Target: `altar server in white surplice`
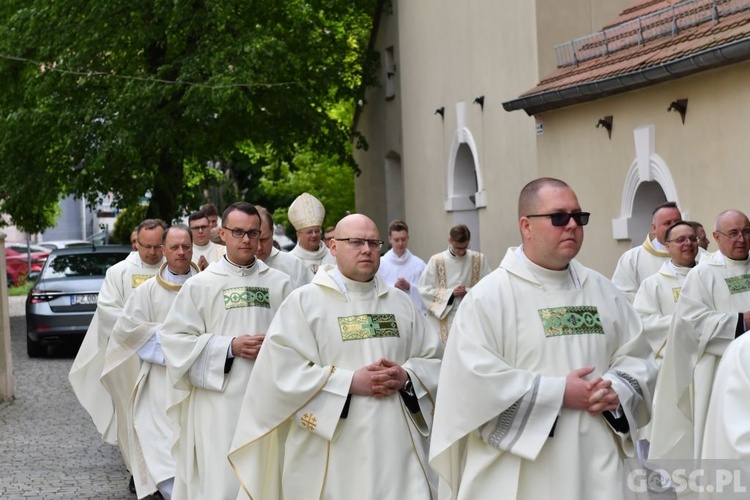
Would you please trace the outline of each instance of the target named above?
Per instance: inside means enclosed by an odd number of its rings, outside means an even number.
[[[132,388],[125,410],[127,426],[119,429],[119,442],[128,446],[132,472],[138,498],[145,498],[158,490],[167,500],[171,498],[175,472],[175,464],[171,452],[174,435],[167,417],[167,405],[179,397],[168,381],[163,353],[161,346],[162,324],[180,288],[188,279],[199,272],[197,265],[191,262],[193,243],[189,227],[182,225],[169,227],[164,233],[164,254],[166,261],[155,278],[147,281],[132,293],[112,332],[102,379],[119,377],[119,370],[133,359],[141,365],[136,382]]]
[[[713,236],[720,250],[700,260],[699,264],[687,275],[677,303],[667,338],[667,347],[659,378],[654,406],[651,443],[649,458],[691,459],[700,458],[708,405],[717,367],[725,349],[733,340],[746,332],[750,324],[750,222],[744,213],[735,210],[728,210],[718,215]]]
[[[260,233],[260,217],[254,206],[245,202],[236,202],[225,210],[219,232],[227,250],[226,255],[186,283],[178,294],[163,326],[162,345],[170,380],[185,397],[168,408],[168,416],[177,429],[176,441],[172,449],[176,464],[174,499],[189,499],[235,500],[240,486],[226,458],[228,454],[248,380],[271,320],[283,300],[292,289],[288,276],[267,266],[255,257]]]
[[[675,307],[681,288],[688,273],[696,264],[696,258],[698,251],[698,238],[692,225],[685,221],[679,221],[669,228],[665,234],[665,242],[667,250],[671,257],[669,261],[664,263],[659,271],[642,282],[633,302],[634,308],[639,312],[644,324],[644,331],[655,355],[657,367],[661,365],[666,347],[666,340]]]
[[[469,249],[471,235],[469,228],[465,225],[458,225],[451,228],[448,241],[449,245],[446,250],[431,257],[419,281],[419,291],[426,309],[428,320],[439,334],[442,342],[446,343],[452,322],[458,308],[466,293],[491,271],[485,255]]]
[[[426,462],[442,347],[436,335],[425,328],[424,319],[406,294],[385,285],[377,275],[381,244],[376,225],[364,215],[356,214],[343,218],[336,227],[331,249],[339,265],[322,267],[311,283],[294,291],[282,305],[272,324],[247,389],[230,459],[243,485],[242,498],[269,500],[311,498],[373,500],[434,499],[436,477]]]
[[[424,312],[425,310],[419,291],[419,280],[426,266],[423,260],[415,255],[408,249],[409,231],[407,224],[401,220],[395,220],[390,224],[388,239],[392,248],[383,255],[378,273],[385,283],[401,290],[408,294],[419,311]]]
[[[302,260],[312,273],[316,273],[319,267],[326,264],[335,264],[335,258],[322,241],[322,226],[325,216],[325,209],[322,203],[315,197],[308,193],[303,193],[295,199],[288,209],[288,217],[290,222],[296,230],[297,244],[289,253]]]
[[[209,264],[218,260],[222,257],[226,250],[224,246],[210,241],[210,234],[211,226],[207,215],[201,211],[192,212],[188,217],[188,225],[192,234],[193,242],[192,261],[197,265],[200,270],[204,270]]]
[[[132,388],[139,369],[137,361],[130,362],[130,369],[123,372],[122,377],[115,384],[105,388],[100,379],[104,365],[109,340],[112,330],[133,290],[157,273],[163,261],[162,242],[163,230],[167,227],[163,221],[155,219],[146,219],[136,229],[136,241],[137,251],[130,253],[126,259],[108,269],[98,297],[96,312],[72,366],[69,376],[70,383],[81,404],[91,416],[97,428],[106,442],[117,445],[117,421],[111,391],[123,394],[118,388]],[[120,449],[128,466],[127,450]]]
[[[621,499],[627,495],[624,458],[633,455],[636,428],[647,423],[656,369],[638,314],[607,278],[575,261],[583,240],[583,228],[590,216],[582,211],[574,192],[561,180],[542,177],[524,186],[518,203],[523,246],[509,249],[499,268],[482,280],[465,298],[455,319],[442,364],[429,462],[440,475],[440,498],[482,500],[499,498],[576,500]]]

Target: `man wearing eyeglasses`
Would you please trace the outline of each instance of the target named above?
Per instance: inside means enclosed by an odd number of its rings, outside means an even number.
[[[661,369],[654,408],[652,439],[649,458],[701,458],[708,405],[717,367],[726,348],[736,338],[744,334],[750,325],[750,222],[745,214],[737,210],[727,210],[717,216],[713,236],[720,250],[703,259],[687,276],[680,293],[667,339],[667,349]]]
[[[320,266],[327,264],[335,264],[335,259],[322,241],[322,226],[325,216],[325,210],[321,202],[316,198],[308,193],[303,193],[295,199],[289,208],[288,213],[289,221],[296,230],[297,244],[289,253],[302,260],[309,269],[315,274]]]
[[[315,275],[312,284],[297,289],[285,300],[273,321],[247,391],[233,450],[229,457],[249,497],[263,500],[322,498],[389,500],[435,498],[435,477],[426,462],[434,399],[442,349],[438,338],[425,327],[423,316],[417,311],[409,297],[385,285],[377,274],[383,242],[373,221],[362,214],[352,214],[339,221],[330,249],[337,259],[337,266],[325,266]]]
[[[272,318],[283,300],[292,289],[290,278],[282,272],[272,269],[256,258],[261,222],[257,209],[247,201],[230,204],[223,214],[219,233],[226,246],[226,254],[183,285],[163,325],[162,347],[170,380],[181,392],[180,400],[171,402],[168,413],[177,432],[177,441],[172,451],[176,462],[174,497],[184,499],[201,499],[234,500],[237,496],[240,485],[226,458],[229,451],[246,387]],[[254,398],[254,404],[264,405],[263,401]]]
[[[201,211],[192,212],[188,217],[188,225],[192,234],[193,240],[193,248],[192,261],[198,266],[200,270],[204,270],[209,264],[218,260],[224,255],[226,248],[222,245],[218,245],[210,240],[210,234],[211,226],[207,215]]]
[[[681,212],[674,201],[668,201],[656,207],[652,214],[651,232],[647,235],[643,244],[625,252],[618,261],[612,280],[615,285],[626,297],[632,303],[640,285],[643,280],[659,271],[662,265],[669,260],[670,256],[665,246],[665,233],[668,228],[682,219]]]
[[[470,289],[492,271],[484,254],[469,249],[471,235],[469,228],[465,225],[458,225],[451,228],[448,241],[449,245],[445,251],[434,255],[430,258],[419,280],[418,289],[427,312],[428,321],[439,334],[443,343],[447,342],[448,336],[453,319],[461,302]]]
[[[158,219],[146,219],[137,228],[137,252],[131,252],[126,259],[116,264],[108,269],[98,296],[97,309],[71,369],[69,376],[70,383],[80,402],[91,416],[97,428],[106,442],[117,445],[117,421],[111,395],[100,382],[111,332],[133,290],[147,280],[156,275],[163,261],[162,235],[167,223]],[[120,447],[126,465],[130,470],[129,450]]]
[[[171,453],[174,438],[166,412],[166,402],[175,398],[168,379],[161,343],[162,325],[173,302],[182,285],[199,271],[197,265],[191,262],[193,243],[190,229],[183,225],[175,225],[164,231],[163,244],[165,259],[154,279],[150,279],[133,291],[112,331],[107,357],[102,375],[102,382],[119,397],[115,398],[119,446],[127,446],[137,495],[140,499],[159,490],[166,499],[171,498],[175,472],[175,463]]]
[[[478,283],[464,300],[455,318],[441,369],[430,453],[430,465],[441,475],[440,498],[487,500],[496,498],[577,500],[599,498],[624,498],[626,484],[625,457],[633,454],[636,429],[647,423],[656,368],[637,313],[607,278],[576,261],[590,215],[582,210],[573,189],[558,179],[540,178],[524,186],[519,198],[519,226],[523,245],[508,250],[498,269]]]

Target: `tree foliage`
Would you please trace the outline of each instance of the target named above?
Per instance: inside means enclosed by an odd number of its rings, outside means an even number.
[[[341,102],[353,102],[367,74],[365,48],[377,0],[305,0],[264,1],[238,0],[176,2],[161,0],[5,0],[0,7],[0,112],[3,123],[0,138],[0,211],[10,214],[15,224],[34,233],[50,225],[49,211],[63,195],[72,194],[94,201],[99,193],[113,192],[118,207],[135,207],[146,192],[151,194],[148,216],[171,220],[183,210],[200,204],[197,188],[224,176],[210,165],[232,165],[237,159],[237,144],[243,141],[262,146],[270,163],[293,166],[300,161],[300,149],[318,157],[335,158],[341,166],[352,166],[348,125],[328,112]]]

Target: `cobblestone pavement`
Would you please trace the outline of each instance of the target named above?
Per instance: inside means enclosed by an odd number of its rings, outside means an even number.
[[[0,403],[0,496],[3,500],[32,499],[48,500],[57,499],[90,499],[133,500],[136,496],[128,492],[129,475],[116,448],[103,442],[89,416],[76,400],[67,378],[77,348],[58,348],[51,351],[48,357],[31,359],[26,355],[25,334],[25,319],[23,315],[23,298],[12,297],[10,302],[12,350],[15,385],[15,401]]]

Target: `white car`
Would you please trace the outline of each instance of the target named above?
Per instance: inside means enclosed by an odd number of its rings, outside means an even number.
[[[47,248],[52,250],[57,249],[76,247],[88,247],[92,246],[92,242],[84,240],[53,240],[49,241],[44,241],[39,243],[39,245]]]

